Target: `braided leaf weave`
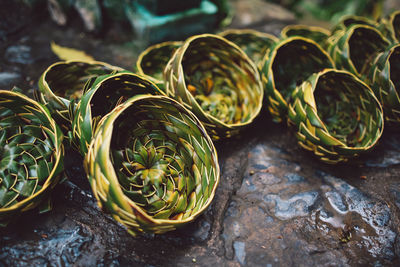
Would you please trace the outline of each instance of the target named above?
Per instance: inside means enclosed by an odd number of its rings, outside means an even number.
[[[98,77],[82,97],[76,108],[76,113],[72,125],[72,131],[74,144],[78,148],[82,155],[85,155],[93,134],[100,119],[118,105],[122,103],[131,97],[140,94],[164,94],[155,84],[143,77],[132,73],[117,73]]]
[[[295,36],[298,36],[310,39],[314,41],[324,48],[326,46],[326,42],[329,37],[332,33],[328,30],[317,26],[299,25],[295,25],[288,25],[283,28],[281,32],[281,37],[284,39]]]
[[[164,86],[163,73],[165,67],[175,51],[182,45],[182,42],[174,41],[170,41],[153,45],[149,47],[140,54],[136,63],[137,72],[142,75],[146,75],[148,79],[157,85],[160,89],[164,90]]]
[[[400,100],[399,96],[400,84],[400,44],[395,44],[386,51],[378,55],[369,74],[369,80],[376,95],[381,102],[383,106],[385,118],[387,121],[399,123],[400,121]]]
[[[293,101],[289,105],[289,122],[293,123],[297,129],[297,135],[300,145],[306,149],[312,151],[323,161],[329,163],[335,163],[347,160],[358,155],[362,152],[370,150],[377,142],[381,135],[383,130],[383,113],[382,108],[372,91],[368,86],[354,75],[346,71],[328,69],[313,75],[293,92]]]
[[[400,42],[400,11],[398,10],[393,12],[386,17],[384,17],[379,20],[379,24],[378,28],[383,35],[393,44],[396,44]]]
[[[341,32],[346,31],[351,27],[355,25],[366,25],[374,28],[378,28],[379,26],[377,22],[368,18],[363,16],[351,15],[346,15],[342,17],[341,18],[337,24],[333,27],[332,31],[332,35],[336,34],[338,32],[343,31]]]
[[[87,154],[85,164],[89,179],[94,193],[101,207],[110,212],[115,219],[125,225],[130,233],[134,235],[141,232],[163,233],[174,229],[195,219],[210,203],[214,196],[219,180],[219,169],[216,150],[200,121],[189,111],[176,101],[164,96],[139,95],[131,98],[104,117],[100,123]]]
[[[272,45],[278,41],[278,38],[270,34],[248,29],[230,29],[220,33],[219,35],[234,43],[240,47],[254,62],[258,66],[260,65],[264,56],[266,52]]]
[[[334,63],[328,54],[313,40],[296,36],[279,41],[275,46],[271,48],[268,54],[266,54],[263,62],[262,75],[267,102],[267,106],[275,122],[280,122],[286,118],[287,114],[287,106],[294,89],[312,74],[320,71],[326,68],[330,68],[334,67]]]
[[[46,106],[54,117],[59,125],[66,131],[70,130],[71,126],[73,112],[70,111],[75,107],[70,105],[71,100],[75,103],[79,101],[83,93],[85,84],[91,79],[102,75],[114,72],[122,71],[122,69],[102,62],[65,61],[61,61],[53,64],[48,67],[41,76],[38,83],[40,92],[38,97],[40,102]]]
[[[345,31],[339,31],[330,38],[330,43],[327,50],[330,54],[335,62],[337,68],[347,70],[360,77],[364,76],[369,72],[371,65],[377,54],[385,50],[389,44],[388,40],[375,28],[367,25],[353,25]]]
[[[223,137],[229,137],[235,134],[244,127],[250,124],[259,113],[262,106],[263,89],[256,66],[238,46],[222,37],[210,34],[191,36],[175,53],[167,65],[165,71],[166,94],[182,103],[200,119],[213,139],[217,140]]]
[[[9,91],[0,90],[0,225],[4,225],[24,211],[34,208],[47,198],[50,192],[59,180],[62,169],[63,148],[62,143],[63,134],[57,126],[47,110],[37,102],[21,94]]]
[[[389,21],[389,28],[391,32],[391,37],[394,42],[400,42],[400,11],[398,10],[399,11],[394,11],[394,12],[390,14]]]

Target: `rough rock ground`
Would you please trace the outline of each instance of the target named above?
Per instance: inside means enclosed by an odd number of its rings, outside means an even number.
[[[317,161],[312,155],[298,147],[292,131],[284,125],[273,124],[265,109],[255,123],[238,137],[216,144],[221,167],[221,181],[214,200],[209,209],[193,223],[179,230],[163,235],[146,235],[133,238],[109,216],[98,209],[84,175],[79,156],[69,150],[65,164],[69,181],[57,187],[53,195],[54,201],[53,210],[49,213],[39,215],[31,212],[6,228],[0,230],[0,266],[35,266],[40,265],[70,266],[289,266],[376,266],[399,265],[400,243],[399,237],[400,185],[400,135],[397,127],[387,127],[379,144],[373,152],[351,163],[332,166]],[[37,15],[31,23],[24,18],[32,11],[21,9],[2,23],[12,26],[0,32],[0,85],[2,89],[10,89],[14,84],[22,87],[30,95],[42,71],[58,59],[51,53],[49,44],[52,40],[61,45],[86,51],[97,59],[131,69],[138,54],[145,44],[139,40],[128,42],[133,36],[126,36],[124,28],[119,28],[105,32],[104,39],[80,31],[79,25],[61,28],[48,20]],[[276,16],[272,19],[252,22],[245,18],[234,18],[235,27],[246,24],[277,34],[282,26],[294,20],[290,13],[282,17]],[[262,1],[257,1],[260,6],[259,10],[268,10]]]

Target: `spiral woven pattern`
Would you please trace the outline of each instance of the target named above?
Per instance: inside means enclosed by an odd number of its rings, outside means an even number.
[[[100,206],[112,214],[115,219],[125,225],[130,233],[134,235],[141,232],[163,233],[174,229],[195,219],[210,203],[214,196],[219,180],[219,169],[216,151],[208,135],[199,120],[189,111],[177,102],[165,96],[157,96],[141,95],[133,97],[117,107],[102,120],[90,146],[85,165],[92,188]]]
[[[63,135],[46,109],[38,103],[21,94],[9,91],[0,90],[0,224],[4,225],[21,213],[35,207],[47,198],[50,192],[59,180],[59,175],[62,170],[62,162],[63,152],[62,141]]]
[[[144,77],[130,73],[117,73],[98,77],[92,84],[82,97],[76,108],[76,114],[72,126],[73,141],[77,149],[78,148],[82,155],[86,154],[89,143],[100,119],[117,106],[133,96],[140,94],[158,94],[162,95],[164,93],[155,85]]]
[[[62,61],[50,65],[44,72],[39,79],[38,85],[40,92],[37,99],[48,108],[53,116],[64,131],[70,130],[72,121],[73,119],[71,110],[75,107],[70,107],[70,102],[72,101],[76,104],[80,99],[82,97],[85,85],[90,79],[103,75],[115,72],[122,71],[122,69],[102,62],[66,61]]]
[[[264,56],[266,52],[272,45],[278,41],[278,38],[270,34],[248,29],[230,29],[220,33],[219,35],[234,43],[240,47],[254,62],[258,66],[260,65]]]
[[[297,135],[300,145],[308,150],[312,151],[323,161],[330,163],[335,163],[347,160],[373,148],[381,136],[383,129],[383,113],[382,108],[372,91],[368,86],[354,75],[346,71],[328,69],[313,75],[294,91],[293,101],[289,106],[289,122],[293,123],[297,129]]]
[[[400,44],[396,44],[388,49],[388,50],[378,55],[369,74],[369,81],[372,85],[375,94],[382,104],[384,110],[385,120],[396,123],[400,123],[400,99],[399,95],[400,85]]]
[[[298,36],[310,39],[314,41],[324,48],[327,44],[326,43],[327,40],[331,34],[332,33],[328,30],[317,26],[297,25],[288,25],[283,28],[281,32],[281,37],[284,39],[295,36]]]
[[[346,31],[351,27],[355,25],[364,25],[369,26],[374,28],[378,28],[379,24],[375,21],[363,16],[349,15],[344,15],[339,21],[332,30],[333,35],[341,31]]]
[[[327,50],[330,54],[335,62],[337,68],[347,70],[360,77],[364,76],[368,73],[377,54],[384,51],[388,47],[389,43],[387,39],[375,28],[365,25],[353,25],[345,31],[339,31],[330,38],[330,43]]]
[[[176,52],[168,63],[165,72],[165,78],[167,95],[181,102],[200,119],[213,139],[217,140],[223,137],[229,137],[238,133],[240,129],[250,124],[259,113],[262,106],[263,92],[262,84],[256,66],[238,46],[222,37],[215,35],[205,34],[190,37]]]
[[[293,91],[299,85],[311,75],[324,69],[334,67],[334,63],[330,57],[317,43],[310,39],[295,36],[282,40],[276,44],[264,58],[262,72],[267,102],[267,106],[275,122],[285,121],[287,116],[287,106]]]
[[[395,11],[390,15],[389,24],[390,25],[389,27],[391,31],[392,35],[392,38],[394,42],[400,42],[400,11]]]
[[[165,42],[153,45],[149,47],[140,54],[136,63],[136,67],[138,74],[149,76],[147,78],[157,85],[160,89],[164,89],[163,70],[164,72],[165,67],[175,51],[182,45],[182,42],[174,41]]]
[[[387,16],[379,19],[378,27],[377,27],[382,34],[390,41],[392,45],[398,44],[400,41],[400,11],[396,10]]]

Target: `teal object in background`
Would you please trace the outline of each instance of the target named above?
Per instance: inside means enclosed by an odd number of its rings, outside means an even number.
[[[57,24],[65,26],[69,20],[73,19],[71,14],[77,12],[80,16],[86,30],[90,32],[101,32],[103,26],[111,22],[124,23],[128,22],[131,26],[136,38],[140,39],[150,44],[168,40],[182,40],[192,35],[208,32],[213,32],[221,25],[225,25],[230,17],[227,0],[171,0],[167,1],[163,0],[48,0],[47,6],[51,17]],[[47,0],[37,0],[43,3]]]
[[[174,13],[183,11],[189,9],[194,8],[198,8],[203,0],[167,0],[169,1],[163,0],[136,0],[135,2],[144,7],[152,13],[158,15],[162,15]]]
[[[166,40],[179,40],[192,35],[212,31],[216,26],[218,9],[215,4],[207,0],[203,0],[197,8],[191,8],[184,11],[163,15],[157,15],[151,12],[146,8],[138,3],[134,3],[132,6],[128,6],[126,12],[129,21],[138,37],[146,40],[151,43],[154,43]]]

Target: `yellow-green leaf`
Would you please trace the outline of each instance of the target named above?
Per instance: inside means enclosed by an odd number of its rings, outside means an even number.
[[[60,46],[53,42],[51,42],[51,48],[54,54],[55,54],[62,60],[70,60],[89,61],[94,61],[95,59],[89,55],[82,51],[71,48],[65,47]]]

